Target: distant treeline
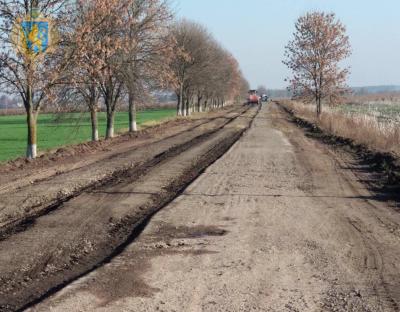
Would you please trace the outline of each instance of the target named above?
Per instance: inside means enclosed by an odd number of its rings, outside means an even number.
[[[139,108],[154,108],[161,107],[159,108],[171,107],[175,105],[177,98],[175,94],[170,92],[158,92],[153,94],[146,99],[147,104],[143,104],[138,103]],[[0,96],[0,115],[4,115],[6,113],[1,110],[8,110],[7,115],[13,114],[26,113],[22,105],[17,98],[13,97],[4,94]],[[67,107],[62,107],[63,112],[67,109],[73,111],[81,111],[86,110],[85,104],[83,102],[82,105],[71,105]],[[60,107],[51,107],[51,105],[48,107],[44,107],[43,112],[55,113],[60,111]],[[127,107],[122,106],[120,110],[121,111],[127,110]],[[100,106],[100,110],[105,110],[106,108]]]
[[[361,95],[395,93],[400,93],[400,86],[394,85],[386,85],[382,86],[375,86],[355,87],[351,88],[353,95]],[[160,92],[152,94],[152,97],[150,107],[156,107],[158,106],[163,107],[167,104],[168,106],[173,104],[170,102],[175,102],[177,98],[175,94],[170,92]],[[20,108],[20,104],[17,99],[4,94],[0,96],[0,109],[16,109]],[[291,98],[292,94],[289,90],[285,89],[267,89],[267,95],[271,98]],[[50,112],[57,110],[49,108],[47,110]]]
[[[377,86],[357,87],[353,87],[352,90],[355,95],[377,94],[384,93],[396,93],[400,92],[400,86],[392,85],[389,85],[385,86]]]
[[[271,98],[290,98],[292,97],[292,93],[289,90],[285,89],[268,89],[267,91],[267,95]]]
[[[374,86],[356,87],[352,87],[351,90],[354,96],[355,95],[360,95],[379,94],[396,93],[400,93],[400,86],[392,85],[385,85],[383,86]],[[292,94],[289,90],[285,89],[269,89],[267,92],[268,96],[272,98],[291,98]]]

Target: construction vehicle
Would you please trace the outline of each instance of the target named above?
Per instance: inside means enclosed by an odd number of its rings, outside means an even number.
[[[247,103],[247,104],[251,105],[252,104],[260,104],[260,99],[261,99],[259,95],[258,94],[257,90],[249,90],[248,94]]]

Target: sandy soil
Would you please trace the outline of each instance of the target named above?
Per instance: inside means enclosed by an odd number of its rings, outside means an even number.
[[[348,159],[305,136],[302,130],[287,121],[286,116],[272,103],[260,111],[250,129],[224,156],[211,166],[177,198],[153,217],[138,238],[102,266],[77,280],[29,310],[32,311],[296,311],[400,311],[400,216],[387,201],[381,201],[362,184]]]

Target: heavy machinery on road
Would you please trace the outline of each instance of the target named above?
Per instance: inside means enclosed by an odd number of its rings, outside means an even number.
[[[248,104],[260,104],[260,99],[261,99],[259,95],[258,94],[257,90],[249,90],[248,94],[247,103]]]
[[[267,94],[263,94],[262,96],[261,94],[261,102],[268,102],[269,98]]]

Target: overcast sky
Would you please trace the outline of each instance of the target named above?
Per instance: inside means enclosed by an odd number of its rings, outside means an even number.
[[[285,87],[284,78],[289,74],[282,62],[285,44],[291,39],[296,18],[310,10],[322,10],[335,13],[342,22],[346,25],[352,46],[353,54],[347,62],[351,67],[351,75],[349,81],[350,86],[382,85],[391,84],[400,85],[400,0],[226,0],[176,0],[175,6],[178,16],[185,17],[204,24],[225,47],[233,53],[238,60],[245,75],[253,87],[263,84],[270,88],[280,88]]]

